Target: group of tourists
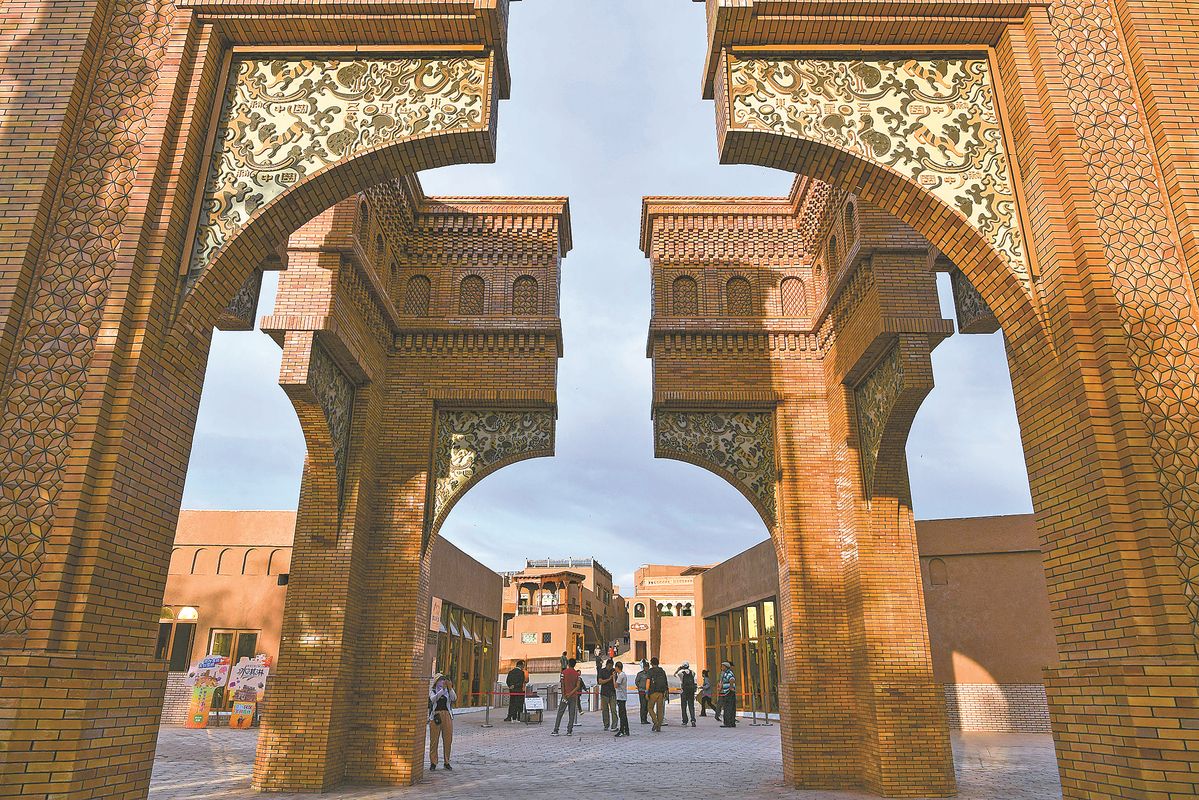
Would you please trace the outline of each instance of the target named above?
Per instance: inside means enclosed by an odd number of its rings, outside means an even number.
[[[736,727],[736,678],[730,662],[723,660],[718,681],[718,705],[713,702],[713,686],[707,669],[702,671],[702,684],[686,661],[673,674],[679,679],[683,726],[696,727],[696,694],[700,696],[700,716],[706,717],[708,707],[714,711],[716,721],[726,728]],[[599,688],[599,697],[604,731],[616,731],[615,738],[628,737],[630,733],[627,713],[628,677],[622,661],[596,659],[596,683]],[[650,724],[652,733],[660,733],[665,722],[665,708],[670,692],[669,679],[657,657],[640,663],[641,669],[634,676],[634,689],[638,695],[641,724]],[[567,718],[566,736],[571,736],[581,710],[580,699],[586,688],[575,659],[568,659],[562,670],[559,683],[561,696],[554,727],[550,735],[559,736],[563,716]]]

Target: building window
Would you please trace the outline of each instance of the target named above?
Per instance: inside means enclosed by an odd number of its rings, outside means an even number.
[[[472,275],[464,277],[460,285],[459,308],[460,315],[480,315],[484,314],[485,298],[485,283],[483,278],[477,275]]]
[[[547,644],[552,642],[552,632],[542,632],[542,643]]]
[[[838,241],[835,235],[829,238],[826,253],[825,264],[831,277],[836,272],[838,267]]]
[[[857,240],[857,222],[856,205],[852,200],[845,205],[845,231],[848,241],[852,242]]]
[[[517,278],[513,284],[512,303],[512,314],[520,316],[532,316],[537,314],[539,309],[539,294],[537,281],[534,277],[526,275]]]
[[[644,618],[646,614],[646,609],[644,603],[635,603],[633,611],[635,618]]]
[[[374,256],[375,266],[380,267],[383,263],[386,249],[385,246],[385,241],[382,235],[376,235]]]
[[[209,654],[226,656],[231,659],[232,664],[236,664],[243,658],[253,658],[257,653],[258,630],[213,630],[210,635]]]
[[[691,276],[680,276],[673,281],[671,294],[673,316],[698,316],[698,284]]]
[[[741,277],[733,277],[726,283],[726,311],[729,316],[749,316],[753,315],[752,290],[749,281]]]
[[[683,616],[688,617],[692,616],[692,603],[687,603],[683,604],[680,610],[680,615]]]
[[[714,680],[719,671],[719,664],[726,659],[731,663],[740,691],[749,693],[756,708],[773,713],[778,711],[777,689],[779,681],[778,667],[779,637],[775,602],[773,598],[735,609],[705,619],[705,662],[709,670],[717,670],[713,674]]]
[[[191,653],[195,635],[196,623],[176,620],[165,619],[160,621],[155,657],[159,660],[167,661],[169,672],[187,672],[191,663]]]
[[[807,299],[803,281],[795,277],[787,277],[781,283],[780,289],[782,312],[784,317],[801,317],[807,315]]]
[[[934,558],[929,561],[929,574],[931,586],[944,586],[950,584],[945,561],[939,558]]]
[[[420,317],[428,316],[431,293],[431,282],[429,278],[423,275],[416,275],[409,278],[406,285],[403,308],[403,314]]]
[[[522,644],[537,644],[537,633],[521,633],[521,640]]]
[[[359,204],[358,211],[358,224],[359,236],[363,237],[367,232],[370,220],[370,211],[367,203],[364,201]]]

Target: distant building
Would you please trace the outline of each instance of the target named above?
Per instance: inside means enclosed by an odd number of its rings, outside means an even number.
[[[503,608],[503,630],[500,647],[502,664],[507,665],[520,658],[533,663],[534,672],[554,668],[563,652],[572,658],[582,656],[589,659],[596,646],[605,651],[611,643],[623,643],[628,633],[628,620],[624,601],[613,582],[611,573],[593,558],[527,560],[523,570],[501,573],[504,581]]]
[[[700,653],[698,644],[702,639],[701,599],[698,594],[698,578],[710,567],[704,566],[678,566],[646,564],[634,572],[634,596],[628,600],[631,644],[630,651],[636,661],[657,655],[665,664],[697,663]]]
[[[296,513],[284,511],[184,511],[180,514],[160,619],[157,657],[169,663],[163,722],[169,724],[183,721],[188,693],[183,680],[190,666],[207,654],[228,655],[236,662],[240,657],[264,654],[277,659],[289,575]],[[463,705],[481,704],[481,692],[490,691],[498,668],[498,640],[503,579],[440,537],[433,544],[431,574],[432,598],[425,651],[425,673],[439,669],[454,678]]]

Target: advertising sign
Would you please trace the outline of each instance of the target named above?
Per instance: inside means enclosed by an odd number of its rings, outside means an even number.
[[[231,728],[250,728],[253,722],[257,705],[263,700],[270,666],[270,657],[261,654],[253,658],[243,657],[233,669],[230,675],[227,691],[233,702],[233,709],[229,722]]]
[[[192,667],[188,674],[187,683],[192,689],[185,726],[189,728],[206,728],[216,691],[227,683],[230,669],[230,660],[227,656],[209,655]]]

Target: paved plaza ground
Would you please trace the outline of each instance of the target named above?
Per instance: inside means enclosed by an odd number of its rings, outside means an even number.
[[[598,712],[587,713],[572,737],[550,737],[552,725],[530,726],[502,723],[502,710],[489,730],[481,727],[482,713],[460,715],[455,722],[454,771],[428,773],[419,788],[347,788],[322,797],[386,800],[401,798],[521,800],[562,796],[564,791],[586,791],[588,796],[694,798],[734,797],[741,800],[786,796],[804,800],[849,800],[869,796],[853,792],[803,792],[785,789],[781,780],[781,758],[777,727],[752,727],[744,722],[735,730],[720,729],[709,717],[697,728],[679,726],[676,716],[657,736],[633,719],[631,738],[617,740],[603,731]],[[163,728],[160,734],[150,796],[151,800],[215,800],[219,798],[259,797],[249,786],[257,730]],[[1044,735],[965,734],[953,737],[960,796],[964,800],[1057,800],[1061,797],[1051,737]],[[269,795],[280,800],[314,795]]]

